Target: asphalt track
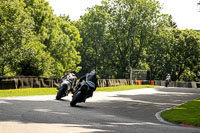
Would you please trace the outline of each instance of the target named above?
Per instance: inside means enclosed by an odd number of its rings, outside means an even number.
[[[200,90],[189,88],[172,88],[159,87],[155,88],[151,88],[117,92],[95,92],[92,98],[88,99],[85,103],[81,103],[76,107],[70,107],[69,102],[71,99],[71,95],[68,96],[59,101],[55,100],[55,96],[52,95],[48,96],[36,96],[18,97],[0,98],[0,133],[200,133],[200,128],[184,127],[169,123],[165,123],[159,116],[160,111],[173,107],[192,99],[200,98]]]

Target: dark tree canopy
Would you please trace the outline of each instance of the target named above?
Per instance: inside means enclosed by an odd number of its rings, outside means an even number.
[[[59,77],[72,69],[76,70],[80,76],[96,68],[99,78],[124,78],[124,73],[129,73],[131,68],[136,69],[150,70],[152,79],[164,79],[167,73],[171,74],[173,80],[188,81],[199,81],[200,73],[200,32],[192,30],[180,30],[174,22],[172,16],[167,14],[162,14],[160,11],[162,7],[157,0],[102,0],[101,5],[96,5],[91,8],[88,8],[86,13],[77,21],[72,21],[69,16],[58,16],[54,15],[49,3],[44,0],[0,0],[0,7],[0,76],[29,75],[51,77]]]

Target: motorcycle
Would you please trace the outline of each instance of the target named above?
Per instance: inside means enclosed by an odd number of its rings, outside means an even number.
[[[167,78],[165,81],[165,87],[168,87],[170,82]]]
[[[89,72],[91,73],[86,74],[86,75],[83,79],[85,80],[81,82],[77,85],[77,86],[75,91],[72,97],[72,101],[70,103],[71,106],[75,106],[78,103],[87,101],[86,100],[86,99],[93,96],[93,91],[97,90],[96,89],[96,83],[97,79],[96,76],[96,72],[94,71]]]
[[[73,92],[73,87],[76,82],[77,78],[75,74],[73,73],[67,73],[66,75],[62,77],[62,80],[58,88],[57,87],[58,92],[57,90],[56,100],[60,100],[63,96],[64,97],[68,95],[68,93]]]

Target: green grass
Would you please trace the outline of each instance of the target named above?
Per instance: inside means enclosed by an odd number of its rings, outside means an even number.
[[[156,86],[150,85],[128,85],[126,86],[122,86],[108,87],[97,88],[96,91],[113,92],[111,91],[122,91],[136,89],[147,88],[151,88]]]
[[[40,95],[53,95],[57,93],[57,89],[55,88],[28,88],[26,89],[14,89],[4,90],[0,90],[0,97],[6,97],[21,96],[25,96]]]
[[[41,95],[56,95],[57,91],[57,89],[55,88],[28,88],[26,89],[14,89],[4,90],[0,90],[0,97],[7,97],[20,96],[24,96]],[[135,89],[146,88],[155,87],[151,85],[128,85],[126,86],[121,86],[111,87],[107,87],[97,88],[96,91],[103,91],[108,92],[117,91],[121,91]]]
[[[161,114],[163,118],[169,121],[177,123],[191,125],[196,126],[200,126],[200,99],[195,99],[197,100],[193,100],[181,105],[174,108],[166,111]]]

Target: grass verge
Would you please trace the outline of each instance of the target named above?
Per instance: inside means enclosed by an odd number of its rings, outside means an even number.
[[[194,126],[198,126],[199,128],[200,124],[200,99],[195,99],[197,100],[193,100],[181,105],[169,110],[163,112],[161,115],[163,118],[169,121],[181,124],[191,125]]]
[[[0,97],[7,97],[20,96],[24,96],[41,95],[56,95],[57,91],[57,89],[55,88],[28,88],[26,89],[14,89],[4,90],[0,90]],[[147,88],[156,87],[152,85],[128,85],[126,86],[121,86],[111,87],[107,87],[97,88],[96,91],[103,91],[107,92],[118,91],[122,91],[136,89]]]
[[[57,93],[57,89],[55,88],[27,88],[25,89],[12,89],[4,90],[0,90],[0,97],[6,97],[21,96],[25,96],[40,95],[53,95]]]
[[[97,88],[96,91],[113,92],[114,91],[122,91],[136,89],[149,88],[156,87],[153,85],[127,85],[125,86],[121,86],[107,87]]]

